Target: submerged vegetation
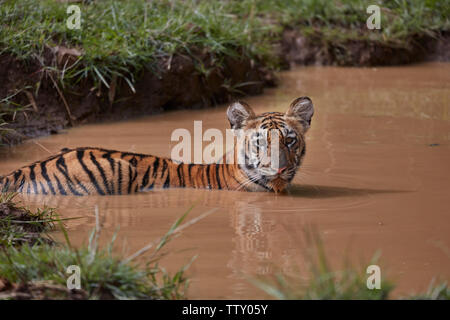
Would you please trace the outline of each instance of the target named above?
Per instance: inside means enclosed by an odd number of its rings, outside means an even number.
[[[207,105],[228,100],[235,95],[259,92],[263,86],[273,83],[268,73],[292,62],[349,65],[359,65],[405,63],[420,59],[428,44],[449,30],[450,7],[446,1],[434,0],[375,1],[363,0],[242,0],[215,1],[197,0],[118,1],[106,0],[75,2],[81,13],[81,29],[69,29],[67,8],[70,4],[54,0],[34,1],[0,0],[0,68],[12,70],[0,76],[0,136],[3,142],[10,143],[20,141],[23,137],[10,138],[12,128],[18,128],[22,135],[47,134],[91,117],[94,121],[98,115],[111,113],[113,105],[120,108],[141,106],[145,110],[136,113],[156,112],[167,107],[187,107],[198,104]],[[374,4],[381,6],[381,30],[367,30],[367,7]],[[126,106],[119,104],[146,89],[162,86],[163,97],[145,97]],[[48,106],[57,104],[63,112],[63,116],[49,119],[45,115],[56,112]],[[179,85],[156,84],[159,78],[161,83],[172,72],[172,79],[181,79]],[[138,86],[144,75],[149,73],[155,76],[142,87]],[[82,97],[92,94],[102,101],[96,104],[92,100],[78,101]],[[165,95],[177,96],[188,95],[185,99],[169,99]],[[190,78],[189,82],[198,83],[193,87],[182,86]],[[29,124],[41,113],[38,124]],[[153,99],[155,105],[142,103]],[[85,105],[89,105],[88,110],[80,111]],[[28,129],[23,129],[23,123],[28,123]]]

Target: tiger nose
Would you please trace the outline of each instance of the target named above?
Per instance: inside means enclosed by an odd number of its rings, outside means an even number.
[[[284,172],[287,168],[286,165],[285,167],[279,168],[277,174],[280,174]]]

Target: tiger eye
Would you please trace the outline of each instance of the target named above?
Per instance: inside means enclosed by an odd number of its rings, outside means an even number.
[[[295,138],[289,138],[289,137],[285,139],[285,143],[288,145],[292,145],[295,141]]]

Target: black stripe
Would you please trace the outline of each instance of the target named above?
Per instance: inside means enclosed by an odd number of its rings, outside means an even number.
[[[168,170],[167,175],[165,182],[163,186],[163,188],[169,188],[170,186],[170,170]]]
[[[180,187],[185,187],[185,180],[183,174],[183,165],[182,163],[178,165],[177,169],[177,173],[179,180]]]
[[[111,195],[112,194],[110,189],[109,186],[108,181],[106,177],[104,169],[101,166],[92,152],[90,152],[90,158],[93,164],[95,165],[101,176],[107,193]]]
[[[29,176],[31,181],[32,181],[34,193],[37,194],[38,194],[38,192],[36,180],[35,171],[34,173],[35,164],[34,164],[29,167],[30,171]]]
[[[21,182],[19,183],[18,192],[22,193],[25,183],[25,177],[23,174]]]
[[[82,194],[77,191],[77,190],[73,188],[73,182],[70,177],[68,173],[68,169],[66,165],[65,160],[63,156],[61,156],[57,159],[56,164],[56,166],[59,171],[60,172],[61,172],[66,180],[67,183],[66,183],[72,193],[77,196],[81,196]]]
[[[114,177],[115,171],[115,162],[113,158],[111,156],[111,152],[108,152],[103,155],[103,158],[106,158],[108,161],[110,165],[112,173],[111,177]],[[111,178],[110,185],[111,189],[111,193],[114,194],[115,194],[114,187],[114,179]]]
[[[216,178],[218,186],[219,191],[220,190],[222,189],[220,181],[219,170],[219,164],[216,164]]]
[[[62,185],[60,182],[60,181],[56,175],[57,174],[53,174],[54,177],[57,183],[57,186],[59,191],[61,195],[67,195],[67,194]]]
[[[54,195],[56,194],[56,193],[53,187],[52,182],[47,173],[46,164],[47,163],[45,160],[43,163],[42,161],[40,165],[41,169],[41,174],[46,181],[51,193]]]
[[[22,170],[20,169],[18,170],[14,173],[14,185],[16,185],[18,179],[22,173]]]
[[[159,158],[156,157],[154,162],[153,165],[153,171],[152,175],[155,180],[157,176],[157,171],[159,167]]]
[[[161,159],[163,160],[162,172],[161,173],[161,178],[163,177],[165,172],[167,169],[168,165],[166,160],[165,159]]]
[[[206,168],[206,172],[207,178],[208,188],[211,189],[210,178],[210,169],[211,165],[207,165]]]
[[[155,179],[157,175],[157,171],[159,167],[159,158],[155,158],[155,160],[153,164],[153,176]]]
[[[135,169],[133,175],[133,169],[132,165],[129,165],[129,177],[128,190],[128,194],[131,194],[132,188],[132,184],[136,181],[137,175],[137,170]]]
[[[262,180],[257,180],[252,182],[266,189],[267,190],[272,191],[272,189],[267,186],[262,182],[260,181]]]
[[[162,159],[163,163],[161,175],[161,178],[163,178],[165,172],[167,171],[167,174],[166,179],[163,185],[163,188],[169,188],[170,186],[170,170],[167,170],[168,166],[168,164],[166,160],[164,159]]]
[[[150,170],[150,166],[148,166],[146,171],[143,177],[141,185],[141,190],[142,190],[146,187],[149,182],[149,176]]]
[[[1,192],[7,192],[11,181],[10,182],[9,178],[6,178],[6,181],[5,181],[2,189],[4,190]]]
[[[120,196],[122,193],[122,166],[120,160],[118,163],[118,192]]]
[[[74,177],[74,178],[77,183],[86,193],[88,195],[90,194],[88,190],[83,184],[77,177]]]
[[[111,156],[111,152],[106,152],[108,153],[103,154],[103,158],[107,159],[110,164],[111,168],[111,169],[114,175],[115,169],[115,163]]]
[[[188,176],[190,180],[191,182],[192,180],[191,171],[192,167],[196,164],[192,164],[192,163],[188,165]]]
[[[302,158],[305,154],[306,151],[306,147],[304,147],[301,152],[300,158],[301,157]]]
[[[77,150],[77,157],[79,162],[83,169],[89,177],[91,182],[94,186],[99,194],[101,195],[105,195],[104,191],[102,190],[98,184],[96,179],[92,172],[88,169],[84,162],[83,163],[84,150]]]
[[[134,167],[138,166],[137,165],[137,160],[133,155],[132,159],[129,160],[129,163]]]
[[[40,187],[41,185],[42,193],[42,194],[47,195],[48,194],[44,187],[43,183],[40,181],[39,180]]]

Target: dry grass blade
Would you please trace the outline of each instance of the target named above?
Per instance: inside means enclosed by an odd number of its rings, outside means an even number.
[[[26,90],[24,91],[27,97],[35,112],[38,112],[38,109],[37,104],[32,93],[30,91]]]
[[[62,92],[54,79],[50,73],[48,73],[49,76],[62,100],[65,107],[68,118],[71,125],[72,127],[74,124],[74,120],[76,119],[72,114],[69,106]]]

